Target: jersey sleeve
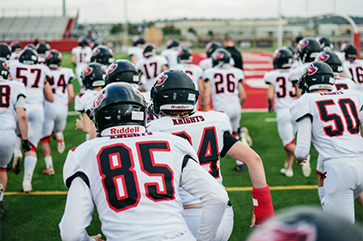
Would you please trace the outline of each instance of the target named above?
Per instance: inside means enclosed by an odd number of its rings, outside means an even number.
[[[70,188],[71,185],[73,180],[77,177],[79,177],[84,181],[87,186],[89,186],[89,180],[87,176],[83,171],[76,157],[75,152],[74,150],[70,150],[68,153],[63,169],[63,180],[66,187]]]
[[[168,61],[166,57],[160,56],[159,60],[160,59],[159,61],[161,65],[161,66],[166,65],[168,65]]]
[[[82,95],[80,94],[75,97],[74,109],[79,112],[84,112],[84,108],[81,98]]]
[[[72,81],[75,77],[75,75],[72,69],[68,68],[68,79],[65,81],[67,81],[67,85],[68,84],[72,83]]]
[[[71,53],[75,55],[76,53],[77,55],[77,48],[72,48]]]
[[[203,74],[203,80],[206,82],[210,80],[211,80],[211,71],[207,70],[205,70]]]
[[[266,72],[264,75],[264,82],[269,85],[270,84],[274,84],[274,81],[272,77],[272,73],[270,72]]]
[[[304,105],[305,96],[303,95],[298,99],[293,101],[293,102],[290,107],[290,113],[294,121],[295,120],[297,122],[308,115],[311,119],[313,116],[313,115],[309,109],[309,107],[308,109],[305,103]]]
[[[303,74],[305,68],[304,66],[300,66],[294,69],[290,72],[289,78],[292,83],[295,83],[299,81],[299,80]]]
[[[244,79],[244,74],[242,70],[236,68],[236,70],[238,70],[237,74],[238,72],[237,78],[238,82],[242,82]]]

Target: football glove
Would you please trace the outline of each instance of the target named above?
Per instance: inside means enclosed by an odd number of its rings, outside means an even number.
[[[30,151],[32,147],[30,143],[29,143],[27,139],[26,140],[22,140],[22,148],[24,152],[26,152]]]

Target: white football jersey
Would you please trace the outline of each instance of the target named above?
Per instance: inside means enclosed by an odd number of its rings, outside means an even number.
[[[139,46],[133,46],[129,48],[127,52],[128,56],[132,56],[132,55],[136,56],[137,60],[140,60],[144,58],[143,53],[143,48],[137,47]]]
[[[170,69],[181,70],[182,70],[186,72],[192,79],[194,83],[197,90],[198,90],[198,82],[200,78],[202,78],[203,73],[203,69],[197,65],[191,64],[185,64],[181,63],[176,65]]]
[[[312,141],[318,153],[322,155],[326,159],[348,158],[352,157],[363,156],[363,139],[360,135],[360,126],[363,121],[363,94],[354,90],[340,90],[340,91],[313,93],[306,93],[292,103],[290,110],[291,115],[295,121],[307,116],[311,117],[312,127]]]
[[[47,78],[51,78],[52,75],[50,70],[47,66],[40,64],[29,65],[14,61],[10,61],[9,64],[10,73],[13,80],[23,83],[25,86],[27,99],[26,97],[26,104],[43,104],[44,100],[44,91],[43,93],[44,86],[47,80]]]
[[[74,47],[71,52],[72,52],[72,54],[76,56],[76,65],[85,65],[89,62],[92,55],[92,49],[88,46],[82,48],[81,46],[76,46],[78,47]]]
[[[156,55],[146,58],[142,59],[137,61],[136,66],[137,69],[142,72],[142,73],[145,77],[146,81],[143,86],[146,92],[150,91],[153,86],[155,82],[155,78],[162,72],[162,67],[163,65],[167,65],[167,61],[165,57],[164,57]]]
[[[167,133],[152,133],[148,132],[109,137],[101,137],[93,139],[82,144],[74,150],[69,151],[63,170],[63,177],[65,184],[69,187],[75,177],[80,176],[91,190],[92,199],[96,206],[102,225],[102,231],[108,240],[158,240],[166,240],[165,234],[172,233],[183,233],[188,228],[183,217],[183,209],[178,190],[180,186],[188,185],[188,190],[193,190],[200,194],[207,196],[210,190],[202,190],[202,186],[206,187],[207,183],[214,180],[207,174],[203,176],[191,174],[204,174],[197,162],[197,156],[194,150],[187,141]],[[63,222],[73,222],[64,215],[60,226],[62,230]],[[213,236],[209,238],[206,233],[202,240],[211,240]],[[218,187],[218,183],[210,183],[214,188]],[[208,227],[215,229],[219,226],[214,224]],[[216,210],[217,212],[221,211],[222,215],[225,210]],[[79,218],[85,222],[86,218]],[[80,213],[79,216],[85,215]]]
[[[295,67],[296,68],[291,69],[289,77],[290,81],[294,83],[299,81],[300,77],[301,78],[305,71],[307,67],[310,63],[300,63],[302,64]]]
[[[147,127],[148,131],[160,131],[174,134],[188,140],[191,144],[198,155],[200,165],[208,172],[222,185],[222,175],[220,171],[220,161],[219,156],[224,146],[223,136],[226,131],[231,133],[231,129],[228,116],[224,113],[215,111],[201,112],[197,111],[191,116],[184,118],[163,117],[149,122]],[[200,203],[200,200],[197,200],[192,196],[189,193],[181,192],[183,203],[184,206],[193,203]]]
[[[343,70],[347,70],[351,74],[352,78],[357,85],[358,92],[359,91],[363,93],[363,61],[361,60],[355,60],[351,62],[349,61],[344,61],[343,64]]]
[[[51,69],[53,84],[51,85],[52,91],[54,95],[54,103],[61,103],[65,105],[68,105],[68,94],[67,87],[71,82],[71,80],[75,77],[72,69],[68,68],[59,68],[57,69]]]
[[[334,77],[335,81],[333,89],[334,91],[347,89],[356,90],[357,90],[357,86],[355,82],[351,79],[344,78],[339,76],[336,76]]]
[[[78,94],[75,98],[75,100],[74,109],[79,112],[84,112],[88,109],[92,109],[93,103],[93,101],[95,97],[98,93],[98,91],[89,89],[88,89],[83,92],[84,93]]]
[[[274,87],[274,104],[276,109],[283,108],[289,108],[291,104],[296,96],[296,89],[289,79],[290,71],[290,69],[277,69],[265,73],[264,78],[265,83],[268,84],[272,84]]]
[[[19,56],[20,56],[21,52],[12,52],[10,58],[10,60],[18,60]]]
[[[169,48],[171,49],[166,49],[161,52],[160,55],[166,58],[168,63],[168,68],[170,69],[174,67],[174,66],[178,64],[177,58],[179,53],[179,49]]]
[[[208,69],[213,67],[212,58],[209,58],[202,60],[199,62],[199,66],[204,70]],[[232,66],[234,66],[235,63],[233,58],[230,58],[230,60],[229,64]]]
[[[25,88],[23,84],[18,82],[0,79],[0,130],[7,130],[16,129],[16,123],[17,121],[15,117],[16,113],[15,112],[15,105],[17,102],[19,96],[25,96]]]
[[[240,102],[238,94],[238,83],[243,81],[244,77],[243,71],[237,68],[228,66],[226,67],[216,67],[205,70],[203,76],[204,81],[211,81],[211,94],[213,102],[213,108],[217,110],[224,110],[226,105],[229,105],[231,102],[236,103],[240,106]]]

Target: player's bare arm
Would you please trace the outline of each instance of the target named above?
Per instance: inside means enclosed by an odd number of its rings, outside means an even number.
[[[71,106],[73,102],[75,97],[73,84],[71,83],[67,85],[68,99],[68,108],[70,108],[70,106]]]
[[[50,85],[49,82],[46,82],[44,86],[43,92],[44,94],[45,99],[50,102],[53,102],[54,100],[54,96]]]
[[[203,99],[201,103],[204,111],[208,111],[208,109],[210,102],[211,86],[211,85],[210,81],[206,81],[208,82],[204,82],[204,88],[202,98]]]
[[[238,89],[240,101],[241,106],[243,105],[246,100],[247,97],[246,94],[244,87],[242,82],[240,81],[238,84]]]
[[[273,110],[274,93],[275,92],[274,90],[274,86],[271,84],[270,83],[268,89],[267,94],[268,110],[270,112],[274,111]]]

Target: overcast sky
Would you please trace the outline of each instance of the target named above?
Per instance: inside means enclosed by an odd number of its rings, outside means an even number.
[[[125,22],[124,6],[127,2],[127,17],[130,22],[152,21],[159,19],[194,18],[265,18],[278,16],[278,2],[281,1],[281,9],[282,15],[289,16],[300,16],[300,17],[332,13],[335,9],[337,13],[346,14],[353,16],[363,16],[363,0],[71,0],[65,0],[68,13],[74,14],[78,8],[80,12],[79,19],[80,22],[94,23],[101,22]],[[16,8],[18,13],[26,14],[30,11],[31,15],[38,15],[42,12],[47,14],[62,13],[62,0],[0,0],[0,14],[14,14]]]

